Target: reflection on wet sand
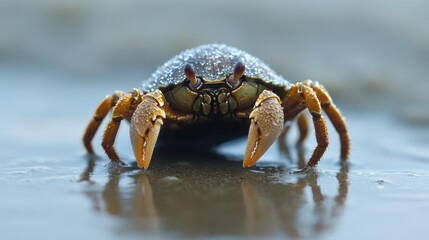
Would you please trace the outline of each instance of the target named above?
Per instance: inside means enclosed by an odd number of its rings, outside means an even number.
[[[153,162],[151,169],[147,171],[139,170],[135,167],[109,167],[109,177],[101,192],[88,191],[84,193],[91,199],[96,211],[102,209],[110,215],[123,219],[124,232],[130,232],[147,234],[182,235],[189,237],[200,236],[257,236],[276,235],[297,238],[318,236],[334,227],[347,199],[348,181],[348,170],[346,165],[336,174],[338,185],[336,193],[325,194],[318,182],[319,178],[318,172],[293,173],[281,166],[273,166],[255,167],[251,170],[241,168],[241,161],[228,161],[226,158],[213,153],[206,153],[202,155],[192,155],[188,153],[172,154],[162,151]],[[87,169],[81,174],[81,181],[92,182],[91,177],[96,161],[89,158]],[[332,189],[331,185],[326,188]]]

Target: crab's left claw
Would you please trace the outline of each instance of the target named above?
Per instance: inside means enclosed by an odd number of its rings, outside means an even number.
[[[135,110],[130,122],[130,136],[132,144],[138,167],[141,168],[147,169],[151,161],[152,155],[163,121],[166,117],[165,111],[162,109],[165,103],[165,99],[162,93],[158,89],[143,96],[142,101]]]
[[[280,135],[284,125],[284,115],[280,100],[278,96],[272,92],[265,89],[259,96],[255,104],[254,108],[249,117],[251,119],[251,123],[248,136],[248,141],[243,162],[243,167],[251,167],[268,149],[279,136]]]

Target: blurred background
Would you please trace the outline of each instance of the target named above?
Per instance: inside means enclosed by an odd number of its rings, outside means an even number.
[[[85,0],[67,1],[45,0],[36,1],[0,0],[0,27],[2,34],[0,41],[0,59],[2,68],[44,72],[66,76],[55,81],[77,80],[84,87],[90,81],[99,80],[101,85],[109,81],[101,79],[106,76],[116,76],[118,86],[125,90],[130,86],[138,86],[139,82],[148,78],[157,67],[181,51],[201,44],[214,43],[224,43],[244,50],[259,57],[287,79],[294,82],[311,78],[321,81],[342,100],[365,106],[382,103],[398,108],[397,103],[412,102],[414,107],[427,100],[429,49],[429,32],[427,28],[429,3],[423,0],[403,1],[347,1],[333,0],[320,2],[271,0],[267,1],[229,1],[225,0],[209,1],[143,1],[131,0],[117,1]],[[11,80],[1,79],[4,84]]]
[[[92,171],[85,171],[90,187],[76,184],[83,169],[95,167],[82,159],[84,154],[80,139],[86,125],[99,101],[106,95],[118,90],[129,91],[151,75],[163,63],[183,50],[207,43],[223,43],[243,50],[261,59],[291,83],[311,79],[322,82],[347,118],[353,143],[350,200],[342,200],[355,208],[345,208],[344,220],[328,224],[332,227],[339,223],[342,227],[330,232],[332,238],[344,239],[369,217],[394,224],[382,227],[367,221],[365,228],[377,232],[379,237],[388,232],[392,238],[403,236],[392,229],[421,236],[425,216],[422,209],[427,209],[429,196],[427,191],[429,148],[429,93],[429,0],[396,1],[346,0],[310,1],[269,0],[263,1],[198,1],[76,0],[70,1],[60,0],[0,0],[0,93],[3,97],[0,106],[4,113],[0,121],[0,146],[2,197],[0,205],[3,209],[0,222],[7,239],[25,238],[27,233],[13,231],[19,227],[31,226],[43,216],[48,224],[66,216],[77,226],[81,226],[86,237],[96,236],[96,231],[88,226],[103,219],[98,228],[104,230],[114,223],[87,210],[101,191],[98,187],[106,183],[109,192],[110,181],[101,167],[108,160],[103,156],[94,180],[89,181]],[[329,187],[338,167],[338,142],[335,133],[331,130],[332,142],[320,169],[326,170],[318,180]],[[126,129],[119,134],[116,145],[128,162],[134,162]],[[244,145],[243,141],[225,151],[241,159]],[[273,176],[288,176],[287,172],[268,172],[262,167],[270,187]],[[42,230],[47,228],[39,221],[39,233],[30,237],[46,239]],[[269,161],[282,158],[274,151],[265,156]],[[102,153],[99,133],[94,141],[98,153]],[[312,134],[308,142],[306,156],[315,144]],[[407,213],[414,213],[407,224],[399,219]],[[30,197],[38,206],[24,207]],[[70,233],[70,229],[59,229],[56,234]],[[311,206],[312,199],[308,191],[304,195]],[[148,185],[145,179],[143,184],[126,183],[139,187]],[[186,168],[177,174],[186,178]],[[51,206],[69,211],[51,211]],[[304,179],[317,189],[312,179]],[[50,200],[54,194],[56,200],[53,206]],[[263,195],[265,199],[280,199]],[[306,219],[312,219],[310,210]],[[399,214],[388,218],[394,211]],[[125,178],[113,179],[117,183]],[[294,231],[303,226],[298,223]],[[411,200],[414,208],[409,209]]]

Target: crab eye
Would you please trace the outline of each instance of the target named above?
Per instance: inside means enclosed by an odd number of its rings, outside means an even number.
[[[227,83],[230,87],[235,88],[239,86],[241,82],[240,80],[244,74],[245,69],[245,65],[241,62],[238,62],[235,67],[234,69],[234,73],[230,76],[227,79]]]
[[[202,81],[201,79],[196,77],[195,72],[190,64],[186,64],[185,68],[184,69],[185,74],[188,81],[189,81],[188,86],[192,91],[195,91],[199,89],[202,85]]]
[[[188,88],[191,89],[193,91],[197,91],[202,85],[202,80],[200,78],[196,78],[196,80],[195,84],[193,80],[192,82],[189,78],[188,81],[189,79]]]

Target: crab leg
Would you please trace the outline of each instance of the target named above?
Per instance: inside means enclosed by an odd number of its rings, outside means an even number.
[[[271,91],[264,90],[259,96],[249,117],[251,120],[251,124],[249,129],[248,140],[242,167],[251,167],[268,149],[277,138],[278,138],[282,131],[284,122],[284,116],[283,111],[279,97]]]
[[[299,137],[297,144],[302,144],[303,142],[306,138],[308,134],[308,126],[307,119],[305,114],[300,114],[298,118]]]
[[[137,107],[131,119],[130,130],[130,136],[132,144],[138,167],[141,168],[147,169],[150,163],[155,145],[164,119],[166,118],[166,114],[164,110],[165,103],[166,101],[161,91],[157,90],[149,93],[143,96],[142,101]]]
[[[319,100],[315,91],[304,83],[298,83],[292,87],[283,101],[283,106],[285,109],[285,118],[288,119],[292,117],[296,116],[296,112],[302,111],[306,107],[312,115],[314,127],[315,128],[317,145],[313,152],[311,157],[307,164],[308,168],[317,165],[327,148],[329,143],[328,134],[327,129],[326,122],[321,114],[322,112],[322,108]]]
[[[141,101],[141,93],[136,88],[133,92],[127,93],[120,98],[115,106],[112,111],[112,118],[108,123],[102,139],[102,146],[109,158],[114,161],[118,161],[119,157],[116,152],[113,146],[121,122],[124,118],[128,120],[129,111],[137,104]]]
[[[302,91],[307,107],[311,114],[313,119],[314,129],[315,127],[317,145],[314,150],[313,154],[306,165],[311,167],[317,165],[327,148],[329,143],[329,141],[327,129],[326,122],[324,118],[321,114],[321,107],[320,102],[317,97],[315,92],[310,88],[306,86],[302,86]]]
[[[325,88],[316,82],[310,81],[312,80],[308,80],[304,82],[304,83],[312,88],[316,94],[320,102],[321,106],[334,126],[340,137],[341,149],[341,159],[344,160],[348,159],[350,151],[350,141],[345,121],[339,110],[335,105],[332,100]]]
[[[301,144],[306,138],[308,134],[308,125],[307,120],[305,114],[300,114],[298,117],[297,126],[298,124],[299,132],[299,138],[297,142],[297,144]],[[284,127],[279,138],[282,142],[280,143],[284,146],[281,147],[286,147],[286,143],[285,139],[291,126],[289,124],[285,126]]]
[[[125,93],[118,91],[115,92],[115,93],[104,98],[97,107],[92,119],[91,120],[88,124],[84,134],[83,139],[84,145],[88,153],[93,154],[94,154],[94,151],[91,142],[102,121],[113,107],[115,106],[118,100]]]

